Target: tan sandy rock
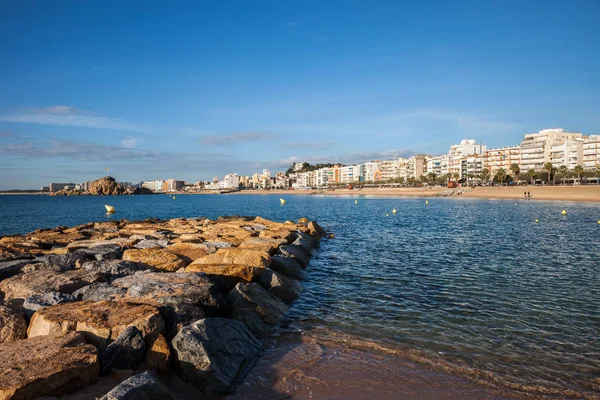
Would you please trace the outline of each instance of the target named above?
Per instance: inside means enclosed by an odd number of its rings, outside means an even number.
[[[248,239],[239,245],[238,248],[243,248],[266,252],[273,256],[279,246],[284,245],[288,243],[285,239],[280,239],[265,237],[253,237]]]
[[[162,248],[151,248],[149,249],[131,249],[124,251],[122,259],[125,260],[147,265],[149,267],[165,271],[173,272],[184,267],[189,263],[177,255]]]
[[[171,354],[168,342],[163,335],[159,335],[151,340],[151,343],[148,343],[148,349],[146,355],[146,359],[148,364],[152,369],[156,369],[160,371],[165,371],[169,369],[170,357]]]
[[[243,265],[229,264],[207,264],[193,263],[186,267],[184,272],[201,272],[210,275],[215,275],[230,278],[235,282],[251,282],[256,281],[265,270],[267,268]]]
[[[0,306],[0,343],[8,343],[27,338],[27,323],[22,315],[5,306]]]
[[[197,259],[213,253],[217,250],[214,247],[209,245],[198,243],[174,243],[176,244],[169,245],[166,249],[167,251],[176,255],[191,262]]]
[[[193,263],[198,264],[208,264],[212,265],[229,264],[243,265],[263,268],[267,268],[270,264],[270,256],[267,252],[241,248],[223,248],[214,253],[198,259]]]
[[[32,399],[45,396],[58,396],[74,392],[96,382],[100,369],[98,360],[97,349],[92,345],[86,343],[82,335],[74,332],[63,336],[43,336],[22,340],[16,343],[8,343],[0,344],[0,399]]]
[[[287,229],[269,229],[260,232],[259,235],[260,238],[283,239],[288,243],[292,240],[294,236],[295,230]]]

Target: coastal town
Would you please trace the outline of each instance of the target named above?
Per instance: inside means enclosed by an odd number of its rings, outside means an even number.
[[[161,193],[184,192],[291,189],[300,190],[362,185],[403,185],[407,186],[442,185],[451,182],[470,185],[505,184],[520,182],[535,183],[598,183],[600,176],[600,135],[578,133],[556,128],[541,130],[535,133],[526,133],[521,143],[517,145],[497,148],[490,148],[474,139],[466,139],[450,146],[448,152],[440,155],[417,154],[409,157],[386,160],[376,160],[354,165],[294,163],[286,172],[281,171],[274,174],[268,169],[263,169],[261,173],[255,173],[251,176],[232,173],[225,175],[222,179],[202,180],[192,183],[174,179],[144,181],[139,183],[119,182],[122,187],[130,191],[143,188],[148,192]],[[60,191],[88,192],[90,182],[76,183],[53,183],[40,189],[45,192],[56,193]]]

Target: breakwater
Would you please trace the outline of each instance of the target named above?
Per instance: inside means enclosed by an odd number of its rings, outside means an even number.
[[[317,246],[324,233],[317,223],[306,221],[278,223],[261,218],[227,217],[214,220],[199,218],[163,220],[152,219],[135,222],[122,220],[37,230],[28,234],[0,237],[0,399],[32,399],[37,397],[66,395],[94,385],[101,376],[111,376],[114,382],[106,391],[106,379],[95,395],[104,399],[128,398],[134,391],[139,398],[178,399],[184,397],[165,384],[172,375],[208,396],[232,393],[262,349],[259,339],[280,322],[290,302],[299,297],[312,249]]]

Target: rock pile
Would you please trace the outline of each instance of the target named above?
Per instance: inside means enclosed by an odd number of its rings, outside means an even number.
[[[260,218],[222,217],[215,221],[201,218],[162,221],[154,219],[134,222],[123,220],[37,230],[28,234],[0,237],[0,399],[29,399],[64,395],[93,387],[99,376],[123,376],[96,396],[105,399],[147,398],[185,398],[169,385],[168,378],[174,374],[197,390],[209,395],[227,394],[233,392],[262,349],[259,339],[278,324],[290,303],[300,295],[310,256],[325,232],[315,223],[279,223]]]
[[[154,194],[152,190],[145,188],[137,188],[133,190],[128,190],[119,183],[118,184],[113,177],[108,176],[89,182],[87,190],[63,189],[50,194],[54,196],[68,196],[91,195],[106,195],[143,194]]]

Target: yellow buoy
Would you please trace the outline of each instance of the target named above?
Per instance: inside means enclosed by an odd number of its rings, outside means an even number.
[[[425,203],[427,206],[429,203],[427,199]]]
[[[106,211],[109,213],[114,213],[115,211],[114,207],[109,205],[105,205]]]
[[[516,206],[517,206],[517,203],[513,204]]]
[[[358,204],[358,200],[354,200],[356,201],[353,203]]]
[[[280,204],[283,205],[287,204],[286,203],[286,200],[282,198],[278,199],[280,200]]]
[[[176,198],[176,196],[172,196],[173,200],[177,199]]]
[[[304,218],[299,219],[298,222],[299,223],[307,223],[309,222],[308,219],[303,217]]]
[[[600,224],[600,220],[599,219],[597,223]]]
[[[561,214],[563,215],[567,215],[567,211],[566,210],[562,210]]]
[[[386,214],[386,217],[390,216],[388,215],[390,214]]]
[[[536,218],[535,223],[539,223],[539,220],[537,219]]]
[[[392,211],[393,214],[396,214],[397,212],[396,208],[395,210],[394,208]]]

